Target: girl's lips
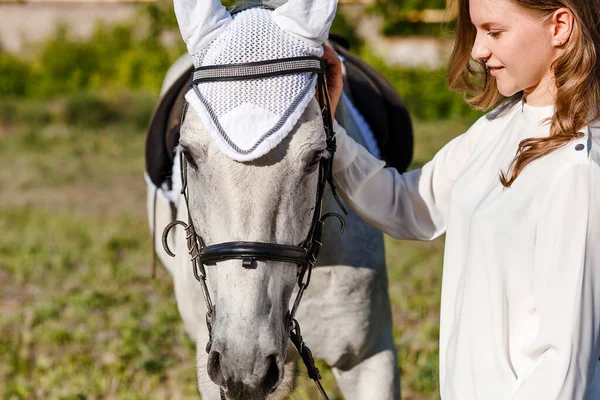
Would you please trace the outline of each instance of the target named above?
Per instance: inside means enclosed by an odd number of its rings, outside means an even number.
[[[495,76],[496,76],[504,70],[504,67],[489,67],[490,75]]]

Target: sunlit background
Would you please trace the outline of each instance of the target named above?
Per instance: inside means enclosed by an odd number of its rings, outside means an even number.
[[[167,68],[184,51],[170,1],[14,1],[0,0],[0,396],[4,399],[197,399],[194,346],[183,331],[169,274],[160,267],[156,279],[151,279],[152,252],[145,211],[144,154],[145,130]],[[411,168],[421,167],[447,141],[462,132],[479,116],[445,86],[445,66],[453,44],[453,22],[445,0],[342,1],[332,30],[348,37],[352,50],[385,74],[404,98],[414,120],[415,156]],[[427,243],[401,242],[386,237],[386,249],[403,399],[438,399],[438,324],[443,241]],[[318,399],[317,393],[299,365],[298,387],[293,399]],[[324,384],[332,399],[341,399],[331,372],[325,372]]]

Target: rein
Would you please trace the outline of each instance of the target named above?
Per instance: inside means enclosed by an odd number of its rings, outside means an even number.
[[[185,156],[181,157],[182,194],[188,206],[188,222],[174,220],[165,227],[162,238],[163,247],[171,257],[175,256],[168,247],[167,238],[170,231],[175,225],[180,225],[185,229],[187,245],[191,260],[194,275],[200,284],[207,309],[206,319],[209,335],[206,351],[209,352],[212,344],[212,322],[216,312],[207,286],[205,266],[215,265],[219,262],[234,259],[241,259],[243,268],[254,269],[257,261],[275,261],[296,264],[298,268],[297,280],[298,291],[292,307],[287,316],[290,339],[295,346],[307,369],[308,375],[315,383],[324,399],[329,399],[320,382],[321,376],[310,350],[303,341],[299,324],[294,318],[303,295],[310,282],[312,270],[315,266],[322,244],[321,240],[324,223],[330,217],[336,217],[341,223],[341,233],[344,229],[344,218],[336,213],[322,213],[322,204],[326,187],[329,183],[334,198],[343,212],[347,213],[336,192],[332,173],[333,157],[336,150],[336,142],[325,78],[327,63],[319,57],[295,57],[283,59],[249,63],[200,67],[193,72],[191,86],[197,91],[197,84],[204,82],[219,81],[246,80],[290,74],[305,73],[317,73],[317,99],[321,107],[327,147],[330,157],[323,157],[319,162],[318,181],[316,195],[316,204],[308,236],[297,246],[260,242],[228,242],[207,246],[194,228],[189,208],[189,189],[187,185],[187,161]],[[222,388],[220,397],[224,398],[224,393]]]

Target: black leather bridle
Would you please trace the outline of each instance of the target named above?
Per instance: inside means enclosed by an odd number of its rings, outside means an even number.
[[[344,218],[336,213],[322,214],[322,203],[327,184],[329,184],[333,195],[343,212],[347,213],[336,192],[332,174],[333,157],[336,150],[336,142],[325,78],[327,63],[319,57],[297,57],[250,63],[199,67],[194,71],[191,84],[193,89],[197,84],[204,82],[245,80],[301,73],[317,73],[317,99],[320,104],[329,156],[320,158],[319,164],[316,205],[307,237],[297,246],[260,242],[228,242],[207,246],[194,228],[189,209],[189,190],[187,186],[187,161],[185,156],[181,157],[182,193],[188,206],[188,223],[177,220],[167,225],[163,233],[163,247],[170,256],[175,257],[167,245],[168,232],[177,224],[184,227],[195,278],[200,282],[207,309],[206,320],[209,332],[209,340],[205,351],[210,352],[212,340],[212,321],[215,315],[215,307],[212,302],[206,281],[205,265],[215,265],[219,262],[234,259],[241,259],[243,268],[253,268],[256,261],[276,261],[298,265],[297,281],[299,289],[292,307],[287,316],[290,332],[290,339],[295,345],[307,368],[309,377],[314,380],[324,399],[328,398],[320,382],[321,377],[310,351],[304,343],[298,322],[294,318],[304,292],[310,283],[310,278],[322,245],[321,239],[325,220],[330,217],[339,218],[342,233],[344,229]]]

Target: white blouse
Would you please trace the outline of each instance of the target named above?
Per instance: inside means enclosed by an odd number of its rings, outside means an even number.
[[[440,389],[443,400],[469,400],[600,399],[600,374],[592,381],[600,353],[600,141],[585,128],[583,137],[528,165],[509,189],[504,189],[499,180],[499,172],[507,170],[522,139],[549,136],[549,122],[542,122],[553,114],[554,106],[534,107],[515,100],[507,102],[478,120],[470,129],[447,144],[423,168],[402,174],[387,168],[354,141],[336,124],[338,151],[335,156],[334,177],[344,198],[358,214],[372,225],[397,238],[430,240],[446,233],[440,320]]]

